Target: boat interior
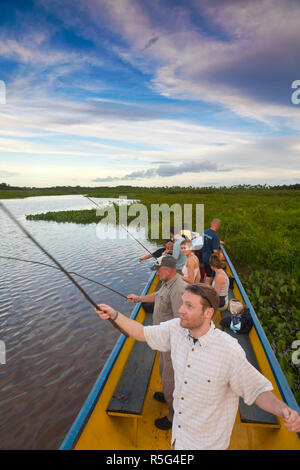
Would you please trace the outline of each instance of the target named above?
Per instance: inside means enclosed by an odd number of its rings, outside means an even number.
[[[161,390],[161,382],[159,372],[159,353],[151,350],[146,343],[135,342],[132,338],[122,338],[115,348],[115,352],[108,361],[88,399],[63,448],[70,446],[75,449],[130,450],[171,450],[171,430],[163,431],[155,427],[154,420],[167,414],[167,404],[160,403],[153,398],[154,393]],[[246,406],[241,397],[230,443],[229,450],[263,450],[300,449],[299,434],[289,432],[282,422],[274,416],[259,409],[256,405]],[[276,396],[282,399],[276,378],[256,329],[253,326],[249,334],[235,335],[246,352],[248,360],[272,382]],[[152,324],[152,307],[148,304],[140,304],[136,311],[135,319],[145,324]],[[230,265],[226,262],[226,273],[234,280],[229,296],[244,301],[231,269]],[[227,311],[218,311],[213,320],[217,328],[224,316],[231,314]],[[148,287],[147,293],[155,291],[159,282],[158,277],[154,274]]]

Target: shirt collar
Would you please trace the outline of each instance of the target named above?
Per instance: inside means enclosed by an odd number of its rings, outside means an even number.
[[[169,280],[167,281],[163,281],[166,286],[170,287],[179,277],[177,274]]]

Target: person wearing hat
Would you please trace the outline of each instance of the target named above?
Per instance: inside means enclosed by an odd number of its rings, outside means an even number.
[[[176,260],[173,256],[167,255],[161,258],[153,265],[151,269],[156,271],[162,283],[160,289],[156,292],[142,296],[138,296],[134,294],[129,294],[126,299],[131,302],[154,302],[153,319],[153,324],[158,325],[169,320],[179,317],[179,310],[182,300],[182,296],[185,290],[186,283],[180,277],[176,270]],[[162,392],[156,392],[153,397],[158,401],[167,403],[169,411],[165,417],[155,420],[155,425],[160,429],[166,430],[172,428],[173,413],[174,415],[173,404],[174,380],[174,375],[170,352],[168,351],[162,351],[159,358],[161,381],[162,379]]]
[[[108,305],[100,304],[95,311],[103,320],[112,319],[135,340],[146,342],[153,349],[165,352],[170,350],[175,376],[174,403],[174,416],[172,430],[172,448],[176,450],[224,450],[228,448],[239,404],[239,397],[242,396],[246,404],[250,405],[254,403],[264,410],[277,415],[290,432],[300,432],[300,417],[297,411],[289,407],[272,393],[272,385],[247,359],[244,351],[237,341],[228,334],[215,327],[212,318],[218,307],[219,302],[218,295],[213,287],[207,284],[188,284],[182,298],[182,304],[179,310],[180,317],[151,326],[145,326],[117,312]]]

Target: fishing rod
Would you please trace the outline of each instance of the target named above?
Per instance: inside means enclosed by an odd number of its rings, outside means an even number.
[[[4,204],[0,202],[0,207],[6,214],[20,229],[26,236],[28,238],[49,258],[55,263],[58,267],[70,280],[81,292],[87,300],[87,301],[93,305],[96,310],[99,310],[98,306],[91,298],[86,292],[60,263],[44,248],[35,239],[23,226],[7,208]],[[128,336],[115,322],[115,321],[110,318],[108,319],[112,324],[113,326],[126,336]]]
[[[106,285],[92,279],[86,277],[76,272],[70,271],[69,272],[70,274],[74,274],[80,277],[89,281],[100,285],[116,293],[125,298],[126,298],[126,296],[115,290]],[[0,258],[26,262],[30,263],[43,265],[49,267],[57,269],[59,269],[58,267],[45,263],[39,262],[32,260],[27,260],[14,257],[2,256],[0,256]],[[114,273],[115,271],[117,272],[131,276],[139,281],[148,282],[148,280],[143,278],[132,275],[132,273],[121,271],[115,268],[115,267],[112,269],[111,266],[106,265],[101,262],[101,266],[105,267],[112,270]],[[87,254],[87,256],[91,261],[91,259]]]
[[[73,274],[86,280],[97,284],[107,289],[108,289],[126,299],[127,299],[127,296],[108,286],[104,284],[84,276],[76,272],[71,271],[67,271],[70,273],[68,274]],[[60,270],[60,268],[49,264],[32,260],[28,260],[15,257],[1,256],[0,257],[0,258],[4,259],[13,260],[30,263],[34,264],[41,265],[55,269]]]
[[[126,230],[127,233],[138,243],[150,254],[152,254],[143,244],[130,233],[124,225],[119,222],[119,225],[125,230]],[[89,197],[88,196],[84,196],[92,202],[99,208],[101,207],[94,201]]]

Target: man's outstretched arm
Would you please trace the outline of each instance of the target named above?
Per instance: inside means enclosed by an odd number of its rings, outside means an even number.
[[[267,391],[260,394],[255,401],[256,405],[264,410],[273,414],[283,419],[284,423],[288,429],[292,432],[300,432],[300,417],[297,411],[292,409],[286,405],[283,401],[279,400],[271,391]]]
[[[155,298],[156,292],[152,292],[152,293],[144,295],[145,296],[139,296],[135,294],[131,294],[127,295],[127,301],[135,303],[140,302],[146,302],[153,303],[155,302]]]
[[[106,320],[110,318],[114,320],[117,325],[132,338],[139,341],[144,342],[146,341],[143,331],[143,325],[140,323],[127,317],[106,304],[99,304],[97,309],[94,311],[99,315],[101,319]]]

